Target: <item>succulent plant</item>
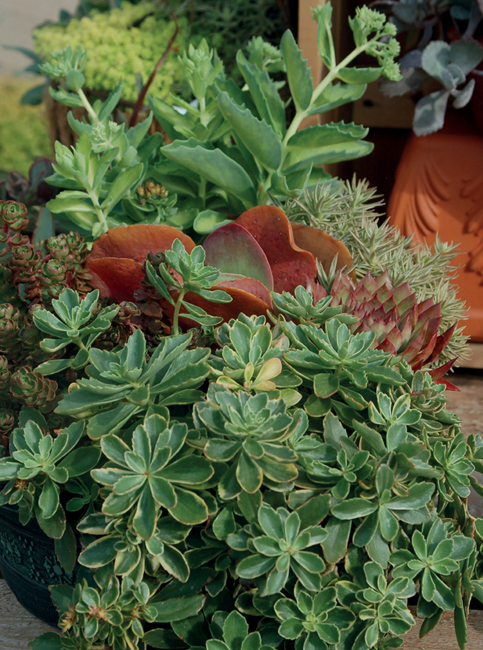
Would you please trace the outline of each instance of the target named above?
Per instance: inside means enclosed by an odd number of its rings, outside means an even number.
[[[455,329],[445,349],[441,353],[441,361],[447,362],[455,358],[464,359],[468,355],[467,340],[459,323],[465,318],[466,311],[464,303],[457,296],[457,286],[453,281],[455,273],[453,262],[457,252],[455,244],[443,242],[437,237],[432,247],[424,244],[415,247],[411,238],[404,236],[398,228],[389,225],[387,220],[381,223],[382,217],[377,210],[381,205],[375,189],[369,187],[366,181],[359,181],[355,179],[343,183],[323,182],[313,190],[304,192],[303,196],[287,202],[285,210],[290,220],[323,230],[346,245],[352,258],[357,281],[369,273],[375,277],[387,272],[394,287],[407,282],[416,295],[419,303],[431,298],[441,303],[442,320],[439,335],[456,324]]]
[[[327,537],[326,531],[320,526],[302,526],[298,512],[290,512],[284,508],[275,509],[263,505],[258,512],[258,521],[263,534],[252,538],[248,544],[253,553],[246,556],[237,566],[237,573],[241,578],[251,580],[266,575],[264,580],[258,582],[261,595],[272,595],[283,590],[290,575],[294,574],[296,578],[304,588],[310,591],[320,592],[322,585],[321,575],[325,569],[325,563],[321,556],[316,552],[319,546]]]
[[[58,190],[47,184],[45,179],[52,174],[52,160],[48,158],[43,157],[37,159],[31,164],[27,178],[17,172],[11,172],[10,176],[0,181],[0,197],[5,201],[14,201],[26,205],[29,211],[29,216],[36,218],[35,209],[45,205],[51,199],[55,196]]]
[[[475,79],[472,75],[483,59],[483,46],[474,38],[482,18],[481,7],[477,1],[454,0],[449,4],[442,0],[436,0],[429,4],[416,0],[409,2],[402,0],[394,2],[383,1],[377,4],[384,9],[386,5],[388,14],[392,14],[391,20],[397,27],[399,33],[409,32],[410,36],[407,40],[415,48],[404,52],[400,62],[401,66],[402,78],[397,82],[385,81],[381,84],[382,93],[392,97],[417,92],[426,81],[431,80],[442,88],[426,94],[417,102],[413,121],[413,130],[417,136],[427,135],[443,128],[449,98],[453,98],[453,108],[458,109],[465,107],[471,100],[475,85]]]
[[[118,301],[133,300],[142,287],[144,277],[143,260],[149,253],[162,255],[161,264],[157,263],[157,269],[148,261],[146,265],[147,278],[164,300],[165,310],[173,322],[173,331],[177,332],[180,315],[185,314],[185,319],[207,325],[237,317],[240,312],[263,315],[272,307],[270,292],[274,289],[292,291],[300,283],[311,285],[317,276],[316,260],[328,269],[336,256],[337,268],[351,267],[351,258],[344,245],[320,231],[302,226],[293,229],[282,210],[271,206],[259,206],[244,213],[236,220],[220,227],[206,238],[202,246],[195,247],[194,241],[179,230],[165,225],[136,225],[112,229],[95,242],[87,261],[94,285],[100,290],[102,296],[112,296]],[[308,250],[298,245],[299,239],[303,237]]]
[[[34,514],[45,532],[56,539],[62,539],[66,531],[66,519],[64,510],[59,497],[61,484],[65,484],[69,479],[86,473],[96,465],[100,456],[100,451],[93,447],[77,447],[86,425],[82,422],[75,423],[61,431],[54,439],[51,434],[44,435],[39,425],[35,421],[29,420],[23,429],[16,429],[12,437],[10,451],[11,457],[0,459],[0,474],[2,481],[8,481],[1,493],[1,503],[18,503],[27,513],[23,522],[28,521]],[[15,489],[19,483],[30,482],[34,490],[30,492]],[[73,535],[70,529],[68,535]]]
[[[33,34],[36,54],[48,63],[54,62],[51,52],[71,46],[74,51],[78,45],[89,49],[93,56],[88,59],[84,72],[89,90],[108,92],[118,82],[118,71],[122,66],[125,85],[124,100],[136,100],[138,93],[135,76],[140,73],[146,81],[172,35],[174,24],[169,14],[166,20],[155,8],[155,4],[147,2],[135,7],[127,3],[106,13],[97,11],[81,18],[55,24],[49,24],[35,29]],[[175,82],[181,80],[181,73],[173,53],[163,68],[163,75],[158,75],[153,89],[165,96]],[[183,16],[180,20],[182,30],[176,42],[182,49],[185,45],[187,32],[187,20]]]
[[[442,334],[438,334],[441,322],[441,303],[435,304],[432,298],[419,303],[407,282],[394,287],[387,272],[374,278],[369,273],[363,278],[356,285],[349,276],[339,272],[330,283],[329,294],[321,285],[315,286],[313,299],[309,292],[299,287],[295,296],[285,293],[281,295],[274,295],[274,304],[279,311],[303,322],[323,322],[339,314],[347,314],[354,317],[346,322],[353,333],[366,332],[375,332],[374,346],[378,349],[397,354],[407,361],[414,370],[436,363],[449,341],[455,329],[455,324]],[[451,367],[457,359],[453,359],[428,372],[438,381]],[[455,389],[452,384],[445,380],[446,386]]]
[[[75,636],[77,649],[84,650],[93,647],[93,643],[100,642],[105,647],[106,643],[115,650],[138,647],[144,635],[144,631],[141,620],[152,621],[156,620],[157,610],[148,603],[156,589],[145,582],[137,584],[130,578],[119,579],[114,576],[107,576],[96,575],[96,581],[92,587],[85,580],[72,587],[65,585],[51,586],[51,594],[61,613],[60,626],[64,633]],[[51,650],[67,650],[72,648],[68,639],[53,633],[47,633],[44,637],[45,643],[50,643]]]
[[[176,404],[190,404],[197,400],[201,394],[199,388],[210,372],[206,360],[210,351],[202,348],[188,349],[192,338],[190,334],[186,334],[164,338],[146,362],[146,343],[143,333],[137,329],[120,351],[112,352],[91,348],[89,355],[88,378],[81,378],[71,388],[71,392],[65,395],[56,410],[57,414],[73,416],[80,419],[89,418],[87,434],[95,439],[117,431],[129,420],[138,414],[145,413],[150,409],[154,413],[161,407]]]
[[[306,414],[301,410],[289,416],[283,399],[271,400],[263,393],[251,397],[246,392],[234,393],[223,387],[212,384],[209,389],[206,402],[198,402],[194,413],[197,423],[207,428],[208,435],[197,441],[196,445],[203,445],[205,454],[211,461],[227,463],[228,467],[219,481],[218,491],[221,498],[227,500],[238,496],[242,491],[252,494],[258,491],[264,482],[269,485],[280,483],[289,483],[295,479],[298,473],[294,463],[297,454],[285,448],[284,442],[298,430],[304,431],[307,426]]]
[[[55,354],[72,344],[78,348],[77,354],[72,359],[50,360],[38,366],[37,371],[46,376],[71,368],[78,369],[83,367],[87,364],[89,350],[100,334],[109,329],[112,320],[119,311],[118,306],[110,306],[100,310],[96,309],[99,295],[97,290],[90,292],[83,300],[79,300],[79,294],[70,289],[64,289],[57,300],[52,300],[52,307],[55,313],[41,308],[34,311],[33,316],[33,321],[37,329],[54,338],[44,338],[40,344],[41,349],[51,354]]]
[[[357,8],[356,16],[349,24],[354,36],[355,48],[340,64],[335,59],[332,31],[331,5],[314,12],[320,31],[319,51],[329,72],[315,88],[309,70],[290,30],[283,35],[280,50],[265,45],[261,40],[252,41],[248,60],[242,50],[237,53],[237,65],[246,85],[243,89],[224,73],[222,61],[203,39],[197,48],[192,43],[179,60],[187,84],[196,102],[191,104],[180,97],[150,97],[149,103],[153,111],[144,121],[129,129],[125,123],[117,124],[112,117],[124,89],[121,81],[104,101],[90,102],[83,89],[85,52],[68,47],[53,54],[51,62],[41,66],[44,72],[61,84],[59,89],[50,88],[51,96],[69,106],[84,107],[88,120],[81,122],[69,114],[68,122],[79,138],[72,150],[57,143],[55,172],[48,181],[63,190],[47,206],[61,220],[69,219],[94,239],[114,227],[144,220],[165,223],[203,235],[211,232],[233,215],[270,201],[300,195],[304,188],[328,176],[317,165],[360,157],[371,152],[372,144],[363,141],[368,131],[359,125],[340,123],[320,124],[298,132],[299,126],[306,117],[327,111],[361,97],[368,83],[384,75],[397,80],[400,75],[393,59],[400,47],[393,37],[396,29],[375,11]],[[295,112],[292,122],[286,125],[285,104],[279,92],[281,82],[269,76],[285,70]],[[146,200],[146,188],[157,185],[177,197],[175,206],[167,199]],[[369,68],[352,67],[353,62],[363,52],[376,59],[377,66]],[[160,133],[149,134],[153,114],[171,141],[163,145]],[[172,103],[185,111],[173,109]]]
[[[12,372],[9,383],[10,387],[10,393],[16,401],[27,406],[35,406],[40,412],[47,413],[55,407],[55,400],[57,392],[57,383],[49,379],[43,377],[43,375],[33,370],[27,366],[21,366]]]

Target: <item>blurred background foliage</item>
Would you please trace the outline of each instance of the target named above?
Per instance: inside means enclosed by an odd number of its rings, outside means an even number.
[[[20,99],[37,81],[27,78],[5,75],[0,77],[0,172],[15,170],[26,175],[32,162],[33,156],[51,156],[50,140],[48,134],[46,120],[42,106],[20,105]]]

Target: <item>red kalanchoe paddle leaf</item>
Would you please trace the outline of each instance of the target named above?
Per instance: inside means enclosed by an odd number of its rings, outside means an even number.
[[[274,283],[274,291],[279,293],[286,291],[292,293],[298,285],[306,286],[317,278],[317,269],[314,256],[309,252],[300,248],[295,243],[291,224],[283,211],[273,206],[258,206],[248,210],[235,220],[235,223],[246,228],[255,239],[263,250],[271,267]]]
[[[111,297],[118,303],[125,301],[134,301],[134,292],[139,289],[144,276],[143,264],[134,260],[125,258],[114,258],[93,259],[88,266],[91,273],[91,282],[93,286],[99,290],[101,297]]]
[[[86,260],[88,268],[91,273],[93,286],[99,290],[101,297],[112,297],[117,302],[134,300],[134,291],[141,288],[143,273],[142,263],[150,252],[157,253],[170,249],[175,239],[180,239],[187,251],[191,252],[195,245],[192,239],[176,228],[167,225],[143,224],[137,224],[128,226],[122,226],[111,229],[94,242],[92,249]]]
[[[223,273],[235,274],[255,279],[262,283],[269,291],[273,291],[273,278],[268,259],[262,248],[248,230],[237,223],[230,223],[217,229],[206,238],[203,245],[206,255],[205,264],[216,267]]]
[[[238,290],[248,293],[267,304],[267,308],[272,308],[272,301],[270,293],[266,286],[256,279],[249,277],[244,277],[233,279],[221,277],[223,278],[217,283],[216,287],[220,287],[232,296],[237,294]],[[227,303],[226,306],[231,306],[233,303]],[[237,290],[233,295],[231,290]]]
[[[330,269],[331,263],[336,255],[338,256],[337,261],[337,270],[345,269],[346,273],[349,269],[352,269],[353,263],[350,253],[344,243],[334,238],[324,231],[319,229],[301,224],[292,223],[292,229],[295,242],[301,249],[311,252],[323,267],[327,273]],[[349,275],[354,281],[356,278],[355,270],[352,270]]]
[[[108,257],[127,258],[139,261],[144,261],[150,252],[156,253],[170,249],[175,239],[179,239],[190,254],[196,244],[191,238],[175,227],[159,224],[135,224],[128,226],[121,226],[111,229],[96,240],[87,259],[87,264],[92,260]]]

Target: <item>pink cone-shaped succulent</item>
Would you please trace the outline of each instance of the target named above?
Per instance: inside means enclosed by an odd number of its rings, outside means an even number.
[[[330,293],[332,297],[331,306],[341,306],[344,313],[349,313],[357,317],[358,321],[352,327],[352,332],[375,331],[377,348],[401,356],[416,370],[437,362],[442,352],[448,343],[455,328],[455,324],[442,334],[438,334],[442,319],[441,312],[441,303],[434,303],[432,297],[420,303],[407,282],[394,287],[387,271],[375,278],[368,274],[356,284],[346,275],[339,271],[332,285]],[[456,359],[453,359],[438,367],[429,371],[435,380],[439,380],[451,367]],[[445,381],[448,388],[453,387]]]

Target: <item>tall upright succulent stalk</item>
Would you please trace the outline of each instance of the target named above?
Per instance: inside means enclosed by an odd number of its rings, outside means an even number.
[[[367,128],[343,122],[317,125],[298,132],[304,117],[319,114],[360,98],[364,94],[367,84],[383,75],[392,79],[400,78],[394,59],[399,47],[393,36],[396,29],[377,12],[362,7],[349,22],[355,42],[354,50],[342,61],[337,63],[332,35],[331,8],[330,3],[313,11],[318,24],[318,50],[329,72],[314,89],[309,67],[289,30],[283,35],[280,50],[255,38],[248,47],[248,56],[239,50],[236,62],[245,84],[242,89],[225,74],[222,62],[203,40],[197,49],[191,45],[178,60],[195,101],[191,104],[171,94],[168,101],[152,96],[148,104],[172,143],[163,145],[160,133],[148,135],[153,115],[131,129],[113,122],[112,114],[121,96],[122,82],[117,86],[105,102],[89,103],[83,90],[86,54],[79,48],[74,52],[69,48],[56,53],[41,69],[60,84],[60,88],[50,90],[54,98],[70,106],[83,106],[87,112],[87,121],[77,121],[69,114],[69,124],[80,137],[74,149],[70,150],[57,143],[55,173],[49,182],[64,189],[48,206],[53,213],[68,218],[95,238],[112,227],[135,222],[164,223],[205,235],[223,223],[229,217],[253,206],[300,195],[301,191],[326,176],[319,165],[365,156],[372,150],[372,144],[365,141]],[[279,91],[283,83],[272,75],[285,72],[295,111],[291,124],[286,124],[285,104]],[[165,192],[159,192],[147,205],[143,193],[136,190],[153,182],[163,184]],[[362,53],[375,57],[378,66],[369,68],[352,67]],[[176,196],[175,204],[168,199],[166,192]],[[186,111],[182,115],[172,104]]]

